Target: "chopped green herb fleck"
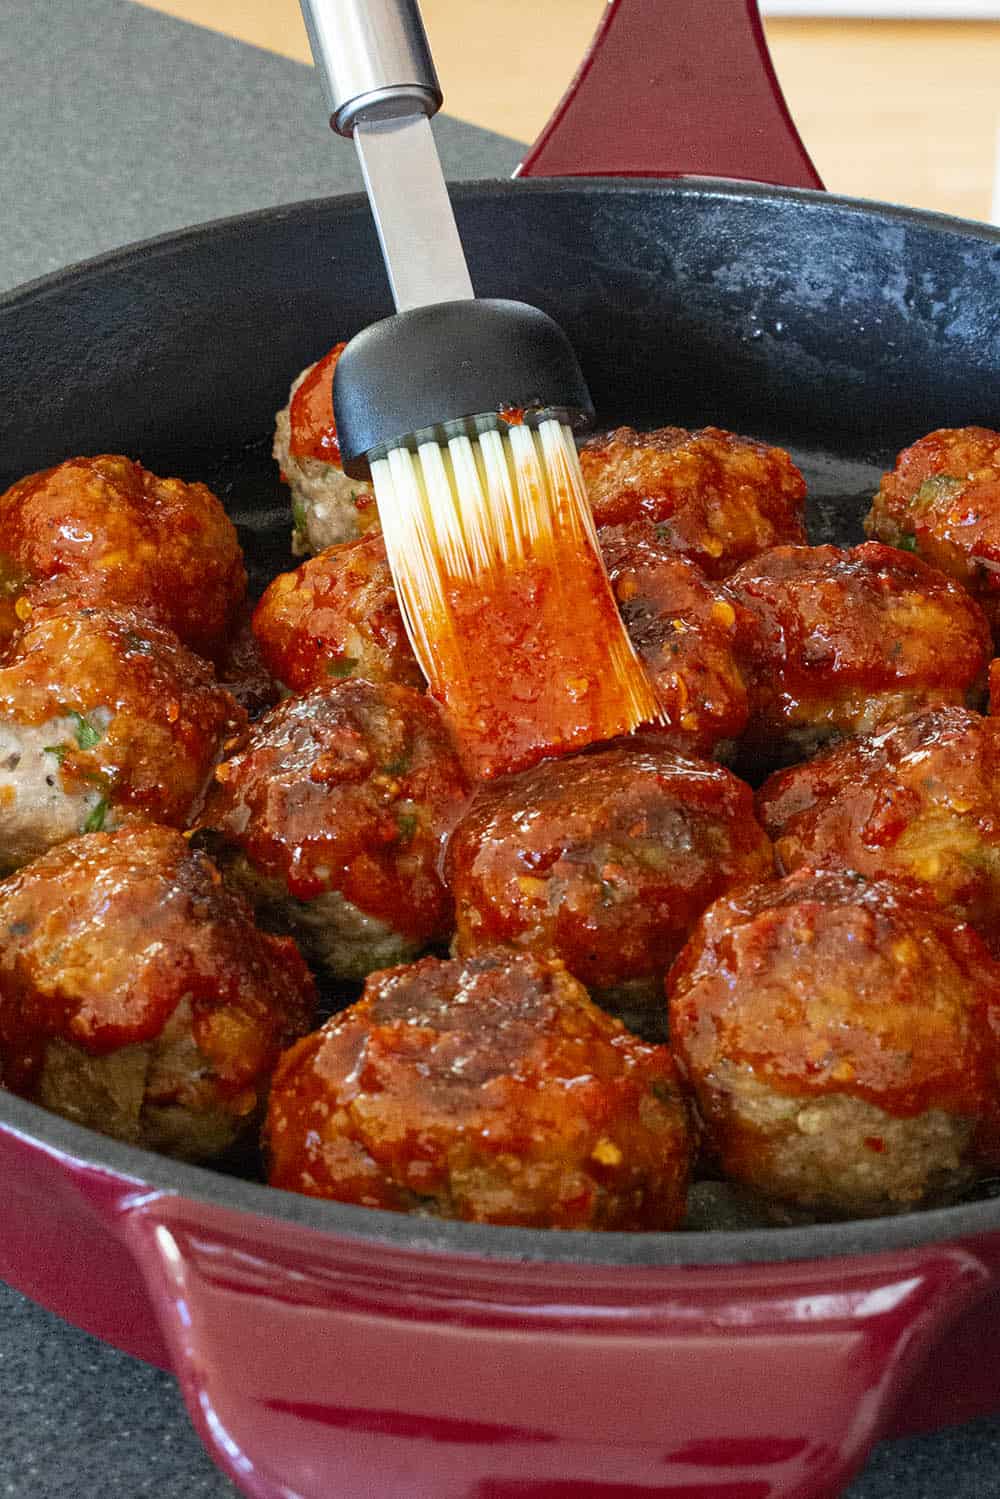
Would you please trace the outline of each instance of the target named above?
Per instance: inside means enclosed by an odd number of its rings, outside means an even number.
[[[935,475],[923,481],[910,502],[910,508],[919,513],[928,509],[939,502],[947,502],[958,494],[963,487],[964,481],[960,478],[948,475]]]
[[[292,505],[292,512],[293,526],[296,531],[300,533],[305,534],[307,530],[307,513],[304,503],[298,500],[293,500]]]
[[[45,753],[49,753],[55,756],[60,766],[61,766],[70,749],[69,744],[60,744],[56,745],[43,747]]]
[[[897,544],[898,549],[910,552],[916,552],[917,548],[917,543],[915,535],[911,534],[903,534],[900,538]]]
[[[404,774],[409,770],[411,763],[411,757],[407,752],[382,766],[385,773],[391,775],[400,775]]]
[[[399,813],[397,819],[400,835],[400,841],[408,843],[412,840],[418,826],[418,816],[414,813]]]
[[[76,725],[75,735],[79,748],[85,751],[93,748],[103,736],[103,731],[97,728],[85,717],[74,710],[70,710],[67,716],[74,720]]]
[[[82,832],[87,833],[95,832],[103,830],[108,808],[107,798],[101,797],[92,809],[83,825]]]
[[[359,659],[346,656],[342,656],[328,663],[327,671],[330,676],[341,679],[349,677],[359,663]]]

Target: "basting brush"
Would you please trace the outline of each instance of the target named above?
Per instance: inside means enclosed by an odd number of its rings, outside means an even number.
[[[419,12],[413,0],[301,0],[312,49],[325,87],[332,129],[355,141],[397,311],[349,341],[335,369],[333,400],[342,464],[349,476],[373,480],[388,556],[405,622],[432,694],[445,705],[472,771],[486,777],[525,767],[544,757],[620,736],[660,717],[655,695],[622,624],[599,550],[572,434],[594,416],[589,393],[568,338],[546,314],[523,303],[475,297],[429,123],[442,98]]]

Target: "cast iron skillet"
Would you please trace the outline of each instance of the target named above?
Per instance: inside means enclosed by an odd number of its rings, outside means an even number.
[[[1000,1203],[992,1200],[884,1221],[745,1233],[561,1235],[406,1218],[302,1199],[120,1146],[9,1096],[0,1098],[0,1163],[8,1199],[0,1231],[0,1275],[54,1309],[130,1351],[174,1366],[212,1454],[247,1492],[268,1499],[362,1494],[434,1499],[570,1499],[670,1493],[693,1499],[798,1499],[835,1493],[894,1419],[911,1428],[993,1409],[1000,1379]],[[576,174],[585,158],[599,171],[623,172],[621,118],[629,122],[632,179],[472,185],[454,193],[478,293],[519,296],[553,313],[576,345],[603,424],[715,423],[787,445],[810,481],[812,539],[854,541],[877,477],[899,448],[937,425],[1000,424],[1000,233],[983,226],[823,195],[769,71],[754,7],[739,0],[673,0],[668,27],[657,0],[621,0],[609,12],[600,43],[521,172]],[[287,564],[288,507],[268,452],[273,415],[299,367],[390,308],[367,206],[355,196],[247,215],[138,245],[32,284],[2,300],[0,486],[76,452],[128,451],[155,471],[208,481],[240,525],[255,585]],[[692,80],[709,63],[740,107],[692,126],[701,171],[792,182],[792,189],[695,178],[663,185],[644,178],[681,168],[664,150],[710,91]],[[649,56],[658,28],[669,81]]]

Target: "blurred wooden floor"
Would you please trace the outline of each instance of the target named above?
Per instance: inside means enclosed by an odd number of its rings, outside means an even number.
[[[1000,21],[920,22],[772,18],[765,23],[774,61],[799,131],[829,189],[986,220],[1000,215]],[[527,141],[537,134],[579,62],[603,8],[602,0],[508,0],[422,0],[422,9],[450,114]],[[297,0],[137,0],[154,8],[299,60],[310,60]]]

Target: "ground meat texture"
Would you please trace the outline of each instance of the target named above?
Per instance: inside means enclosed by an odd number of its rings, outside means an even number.
[[[994,633],[1000,635],[1000,432],[971,425],[961,429],[938,429],[917,441],[899,455],[894,470],[884,476],[865,523],[866,535],[914,552],[962,583],[984,608]]]
[[[663,751],[624,747],[551,762],[480,790],[449,842],[446,871],[457,905],[457,952],[464,955],[497,943],[554,955],[601,1000],[631,1017],[663,1014],[663,975],[705,906],[733,882],[765,879],[772,871],[771,845],[754,818],[751,790],[722,767]]]
[[[392,681],[423,691],[425,682],[405,632],[381,533],[327,549],[294,571],[278,576],[266,590],[254,615],[253,627],[263,655],[273,675],[291,692],[300,693],[333,680],[357,677],[373,682]]]
[[[438,872],[443,840],[467,800],[467,783],[439,709],[426,697],[398,684],[345,681],[287,700],[254,723],[215,772],[216,780],[200,822],[231,878],[249,893],[265,923],[297,933],[307,951],[337,978],[358,978],[378,967],[410,958],[435,941],[447,940],[453,925],[452,902]]]
[[[961,704],[982,689],[990,649],[988,626],[980,608],[954,582],[913,556],[874,542],[847,550],[831,547],[777,547],[741,567],[726,583],[726,594],[755,617],[756,624],[748,638],[744,663],[750,691],[751,714],[742,745],[749,756],[770,764],[802,758],[837,737],[869,733],[910,711],[939,704]]]
[[[893,1214],[948,1199],[996,1164],[998,1111],[996,1018],[1000,996],[1000,970],[972,930],[887,884],[868,883],[857,875],[803,871],[777,884],[731,892],[710,907],[670,974],[670,1033],[678,1064],[694,1091],[708,1146],[729,1178],[771,1200],[822,1217]]]
[[[223,647],[246,590],[246,575],[236,532],[219,501],[204,484],[159,478],[124,456],[104,455],[70,459],[54,468],[20,479],[0,499],[0,592],[6,595],[6,609],[0,609],[0,645],[7,640],[29,604],[70,599],[79,603],[143,608],[169,627],[192,649],[214,658]]]
[[[683,1215],[692,1148],[687,1116],[668,1048],[645,1044],[598,1009],[559,963],[505,953],[483,955],[460,962],[431,959],[371,976],[361,1000],[286,1054],[275,1080],[264,1135],[272,1186],[394,1211],[538,1228],[648,1230],[676,1228]]]
[[[654,524],[646,520],[605,528],[600,532],[601,548],[618,605],[633,644],[653,684],[665,720],[661,726],[664,742],[684,752],[726,758],[748,719],[748,695],[737,659],[741,639],[751,621],[709,581],[695,564],[675,554],[656,537]]]
[[[288,404],[278,412],[272,451],[284,482],[290,486],[292,499],[292,550],[297,556],[317,553],[332,545],[357,538],[372,528],[379,528],[373,488],[368,482],[348,478],[342,469],[332,404],[333,371],[345,344],[339,342],[322,359],[302,370],[291,386]]]
[[[691,558],[710,578],[724,577],[747,559],[779,543],[805,543],[803,511],[806,488],[801,474],[784,450],[710,426],[696,431],[667,427],[644,433],[623,427],[584,443],[579,457],[598,528],[645,518],[655,525],[658,539],[677,554]]]
[[[307,1030],[316,1008],[314,984],[293,942],[258,932],[243,900],[226,890],[214,865],[175,831],[134,820],[116,832],[91,834],[61,845],[0,884],[0,1080],[4,1086],[103,1133],[184,1158],[207,1160],[258,1126],[270,1077],[281,1051]]]
[[[780,870],[787,873],[806,865],[856,869],[867,877],[926,887],[939,905],[976,927],[992,947],[1000,938],[1000,723],[956,706],[910,715],[870,738],[849,741],[808,763],[769,777],[758,793],[758,815],[774,840]]]

